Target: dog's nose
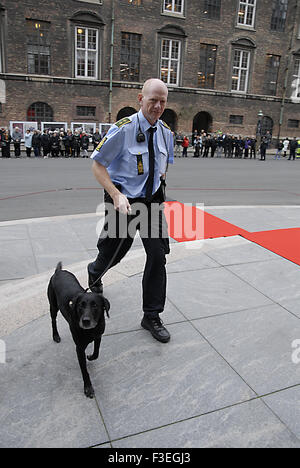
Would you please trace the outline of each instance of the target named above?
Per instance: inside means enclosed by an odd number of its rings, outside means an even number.
[[[84,318],[83,320],[82,318],[82,323],[84,327],[89,327],[91,323],[90,319],[86,318]]]

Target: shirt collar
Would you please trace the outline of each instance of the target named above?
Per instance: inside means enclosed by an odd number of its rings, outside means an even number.
[[[151,125],[148,121],[144,116],[142,112],[142,110],[141,109],[138,113],[138,116],[140,124],[141,129],[145,134],[147,131],[151,126]],[[158,121],[151,127],[156,128],[157,128],[158,124]]]

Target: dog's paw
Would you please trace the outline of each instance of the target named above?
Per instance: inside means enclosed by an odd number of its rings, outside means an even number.
[[[60,343],[61,341],[61,339],[59,335],[58,334],[56,335],[57,334],[53,335],[53,339],[56,343]]]
[[[93,399],[95,395],[95,393],[92,385],[88,386],[87,385],[84,389],[84,392],[87,398],[89,398]]]

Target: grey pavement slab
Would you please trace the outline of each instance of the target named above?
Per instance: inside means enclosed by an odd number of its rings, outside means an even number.
[[[89,400],[83,396],[83,387],[75,350],[67,325],[61,319],[59,325],[62,341],[59,346],[52,341],[49,316],[39,319],[18,330],[6,338],[7,358],[7,363],[0,366],[0,385],[1,389],[0,420],[0,447],[23,448],[51,448],[68,447],[72,448],[85,447],[108,441],[108,437],[95,400]]]
[[[258,291],[259,291],[267,297],[280,304],[288,300],[296,299],[300,297],[300,270],[299,266],[287,260],[279,258],[275,261],[258,262],[239,265],[228,266],[227,269],[246,282]]]
[[[223,267],[190,271],[184,271],[181,273],[170,273],[168,279],[168,299],[189,319],[193,319],[200,318],[232,312],[265,305],[272,304],[271,300],[266,297],[261,293],[252,288],[251,286]]]
[[[300,387],[298,386],[294,388],[290,388],[286,390],[269,395],[263,398],[264,401],[268,406],[281,420],[300,440],[300,407],[299,403],[300,397]]]
[[[300,448],[300,442],[290,430],[260,400],[255,400],[238,405],[212,413],[190,419],[134,436],[112,442],[113,448],[172,448],[176,447],[187,448]]]
[[[274,392],[295,385],[300,385],[300,365],[295,365],[292,360],[292,344],[294,340],[300,337],[300,320],[277,304],[266,307],[260,307],[222,316],[193,321],[194,326],[204,335],[209,342],[239,374],[257,394],[262,395]]]
[[[128,333],[109,336],[104,340],[100,365],[95,370],[94,384],[97,398],[109,434],[112,439],[123,437],[188,418],[247,400],[254,396],[253,392],[200,335],[190,323],[178,323],[168,327],[172,335],[171,340],[167,346],[154,342],[150,334],[144,330]]]

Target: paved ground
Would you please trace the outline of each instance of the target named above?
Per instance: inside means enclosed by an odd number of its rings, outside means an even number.
[[[300,271],[298,266],[240,237],[220,238],[185,244],[172,243],[172,251],[168,263],[168,295],[164,319],[173,337],[167,345],[158,343],[140,326],[141,312],[140,296],[144,254],[137,239],[134,248],[125,260],[105,276],[105,292],[111,303],[111,310],[98,361],[88,364],[97,397],[91,400],[84,398],[80,373],[70,333],[63,319],[58,320],[63,343],[58,345],[52,341],[46,293],[46,287],[55,264],[60,260],[86,285],[86,264],[95,254],[96,227],[100,216],[88,215],[15,221],[0,223],[1,254],[0,285],[0,343],[6,363],[0,364],[0,447],[222,447],[300,447],[300,352],[296,340],[300,340]],[[251,231],[296,227],[300,227],[300,206],[223,207],[206,208],[212,214]],[[279,161],[282,171],[287,162]]]

